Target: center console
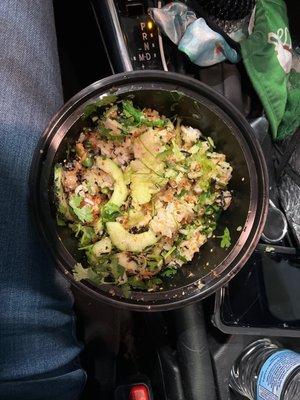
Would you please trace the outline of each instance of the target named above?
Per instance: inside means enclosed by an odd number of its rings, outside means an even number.
[[[132,0],[93,0],[93,4],[96,16],[106,45],[106,50],[114,73],[135,70],[158,69],[163,69],[162,42],[156,26],[147,13],[148,7],[156,6],[158,2],[144,0],[140,1]],[[107,22],[104,25],[103,21]]]

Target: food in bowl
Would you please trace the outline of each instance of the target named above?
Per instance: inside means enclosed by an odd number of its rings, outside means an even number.
[[[190,261],[213,234],[220,213],[229,207],[232,196],[227,187],[232,175],[232,169],[224,154],[216,151],[213,140],[198,129],[183,123],[179,117],[168,119],[152,108],[139,109],[129,100],[103,99],[87,106],[84,117],[86,124],[74,145],[70,147],[65,161],[54,166],[54,182],[58,224],[68,225],[78,241],[78,248],[86,253],[86,267],[77,262],[74,271],[75,280],[89,279],[97,284],[115,284],[126,290],[136,289],[152,291],[160,288],[163,279],[173,277],[182,265]],[[226,227],[220,245],[225,248],[230,246],[230,233]],[[104,101],[112,103],[104,108]]]

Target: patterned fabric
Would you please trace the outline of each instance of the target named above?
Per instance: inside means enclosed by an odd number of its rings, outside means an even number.
[[[197,18],[195,13],[189,9],[186,5],[180,2],[171,3],[161,8],[150,8],[149,13],[164,34],[174,43],[178,45],[178,49],[187,55],[192,62],[200,66],[209,66],[218,63],[227,59],[233,63],[239,62],[240,57],[236,51],[229,46],[223,36],[211,29],[207,24],[203,18]]]
[[[258,0],[256,4],[254,18],[250,27],[250,36],[241,43],[242,57],[248,74],[260,98],[269,121],[274,140],[275,139],[282,139],[288,135],[293,134],[300,124],[300,64],[298,55],[293,51],[289,29],[285,2],[282,0]]]

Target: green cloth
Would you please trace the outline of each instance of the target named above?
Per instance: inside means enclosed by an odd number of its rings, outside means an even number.
[[[300,124],[300,71],[298,72],[294,69],[293,60],[293,53],[290,35],[288,27],[288,21],[285,2],[281,0],[258,0],[256,5],[253,30],[249,37],[241,43],[241,48],[243,60],[248,74],[256,91],[260,98],[269,121],[272,133],[274,139],[282,139],[296,130]]]

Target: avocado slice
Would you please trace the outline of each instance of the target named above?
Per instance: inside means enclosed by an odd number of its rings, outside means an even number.
[[[54,167],[54,188],[56,200],[58,203],[58,212],[61,216],[65,217],[65,219],[70,221],[74,221],[74,218],[71,212],[71,210],[67,200],[67,197],[64,191],[62,182],[63,176],[63,168],[61,165],[57,164]]]
[[[149,174],[141,175],[137,174],[132,176],[131,183],[131,193],[133,201],[134,202],[138,204],[145,204],[147,203],[151,200],[151,196],[153,192],[151,189],[152,189],[153,184],[151,180],[151,175]]]
[[[97,167],[101,169],[105,172],[112,176],[115,182],[114,189],[113,193],[109,201],[120,207],[126,200],[128,193],[127,187],[124,180],[123,172],[115,162],[110,159],[104,159],[100,157],[96,157],[96,163]]]
[[[132,175],[131,180],[131,194],[133,203],[141,204],[145,204],[151,201],[152,195],[158,193],[161,189],[166,183],[166,180],[162,177],[160,177],[152,173],[147,173],[141,174],[137,173]]]
[[[150,230],[139,234],[132,234],[127,231],[120,223],[116,222],[107,222],[106,225],[107,231],[114,246],[116,246],[119,250],[124,251],[138,252],[142,252],[146,247],[154,245],[158,240],[154,233]]]
[[[164,144],[155,131],[149,128],[147,131],[135,139],[133,143],[133,147],[134,155],[137,160],[141,160],[143,165],[148,169],[156,173],[162,173],[165,167],[164,163],[161,159],[157,157],[157,154],[164,148]]]
[[[166,180],[164,176],[156,173],[154,170],[151,171],[142,160],[137,160],[137,159],[131,162],[125,173],[127,176],[127,181],[130,185],[131,191],[131,196],[134,203],[139,204],[145,204],[150,202],[152,195],[159,192],[162,186],[166,185]]]

